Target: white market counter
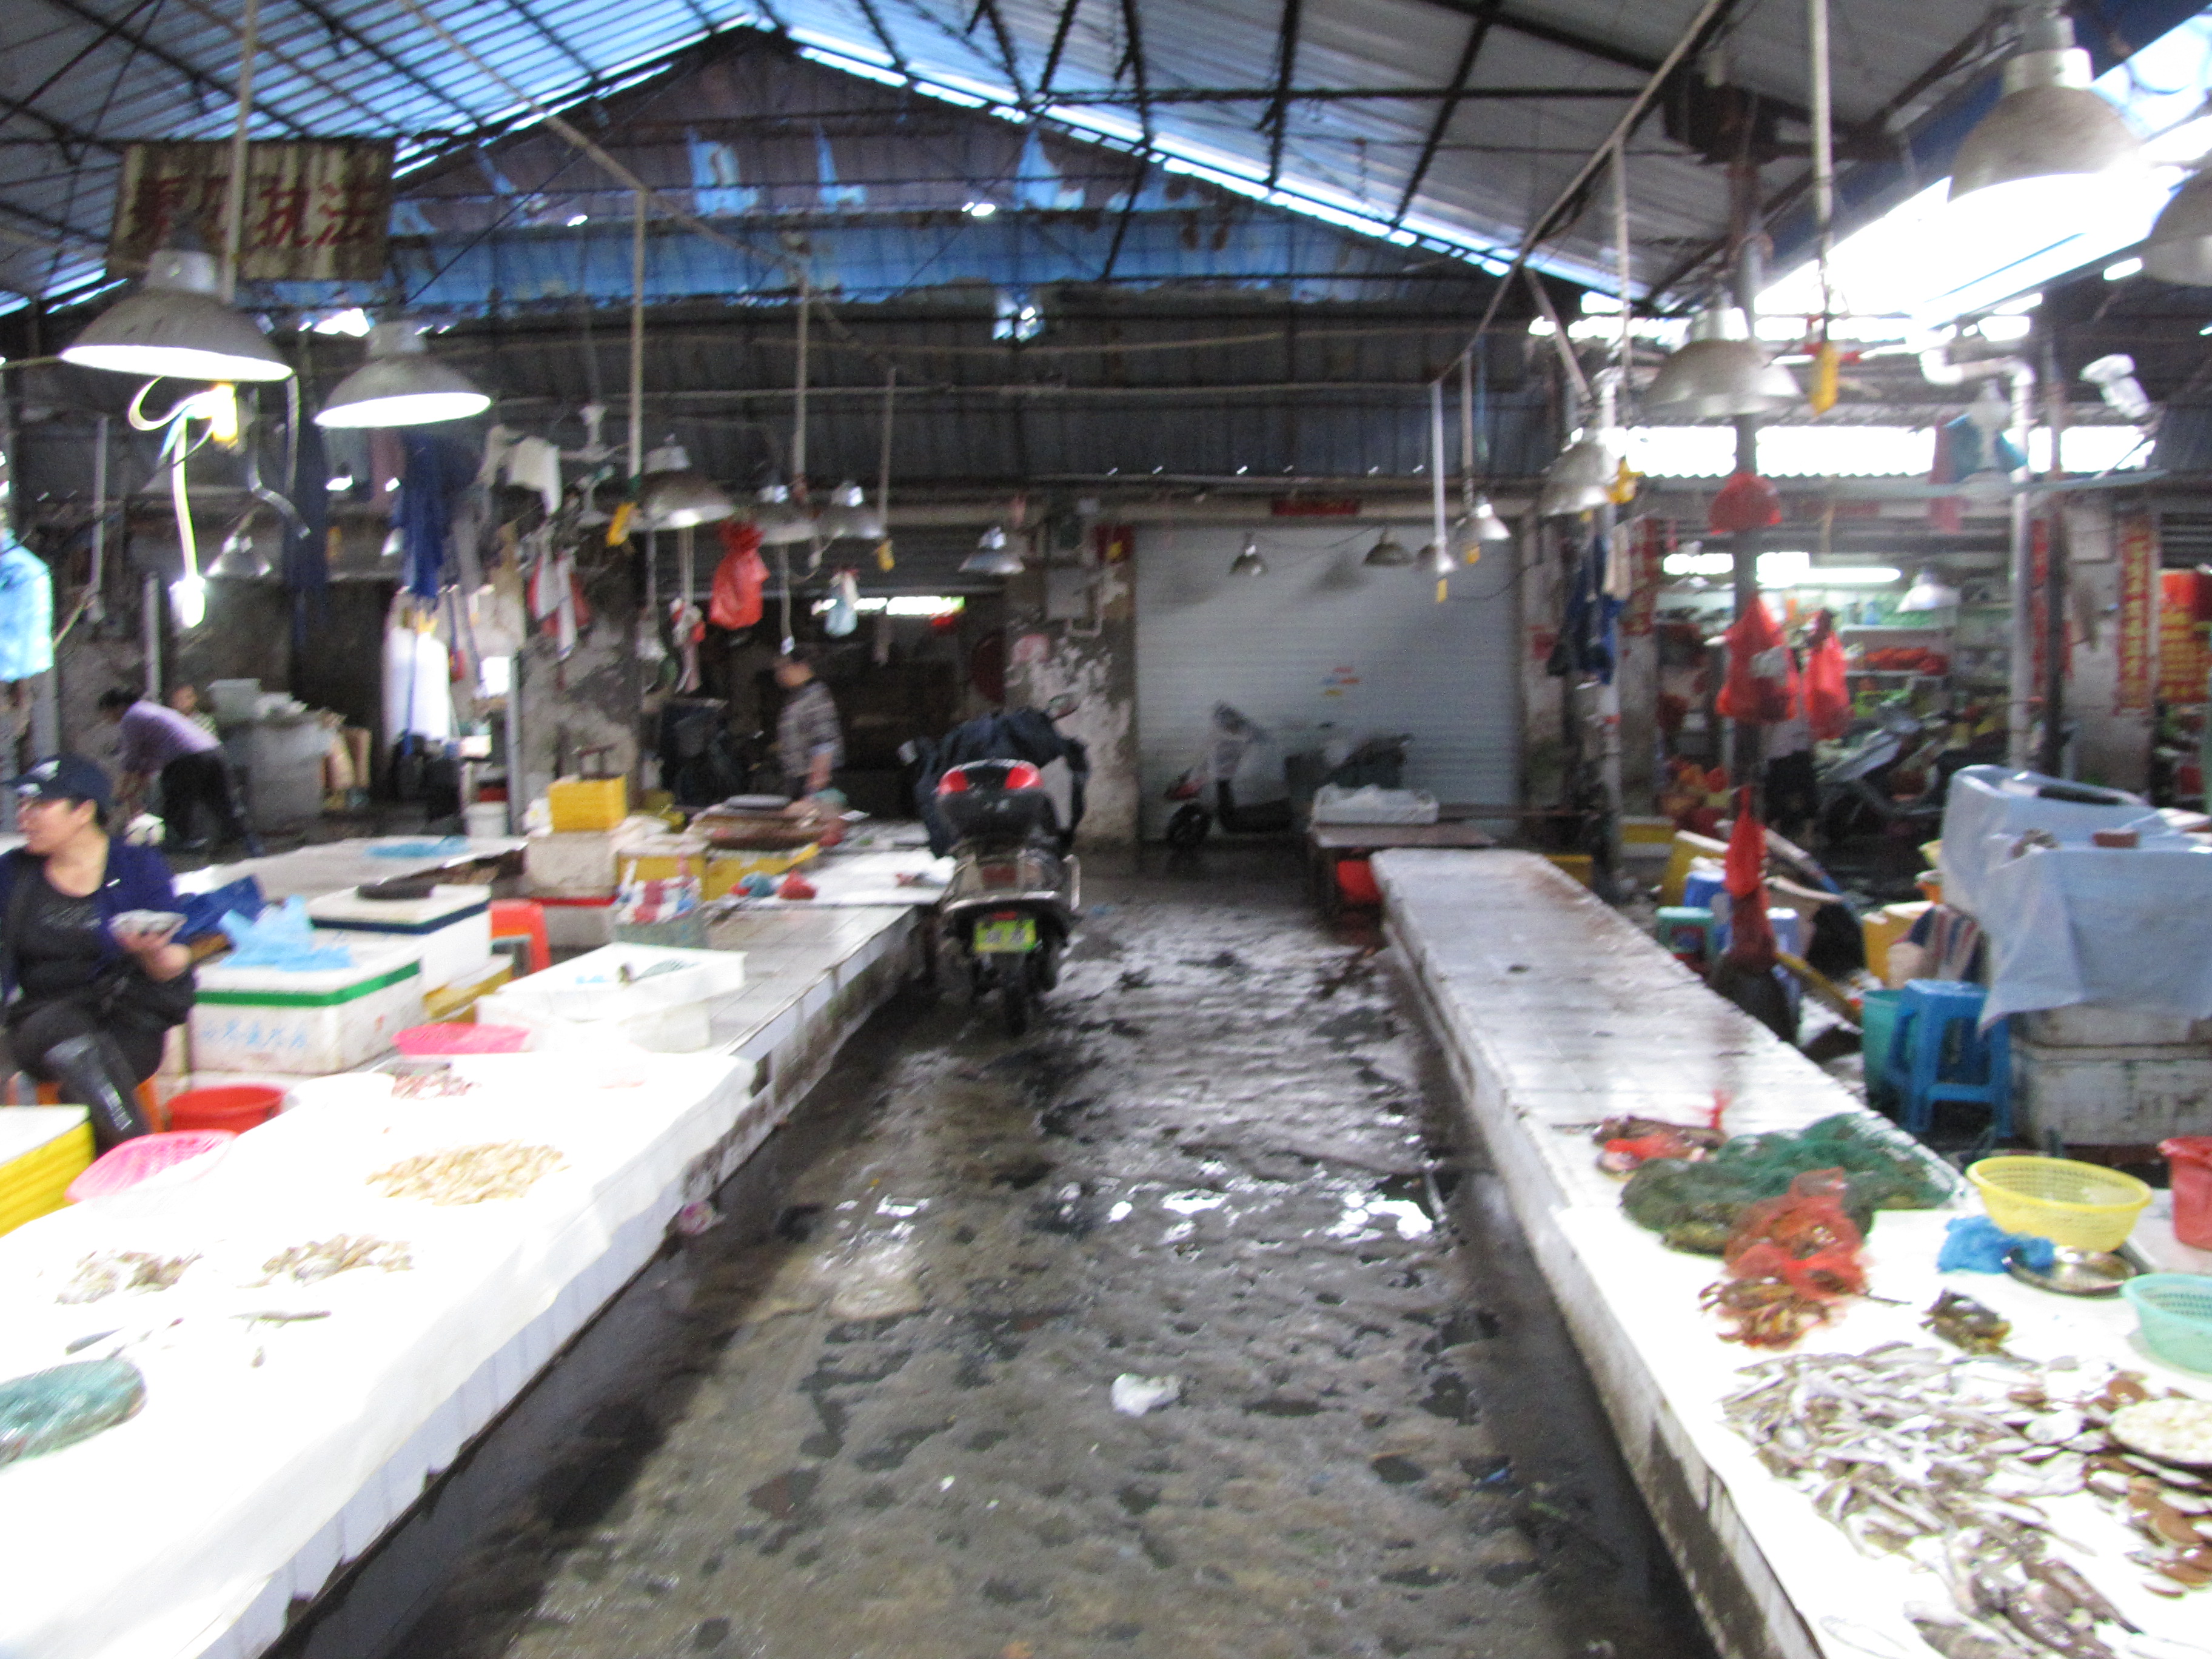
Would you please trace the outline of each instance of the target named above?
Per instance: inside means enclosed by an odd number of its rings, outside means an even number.
[[[0,1239],[0,1379],[65,1363],[70,1344],[95,1335],[76,1357],[95,1359],[125,1342],[146,1377],[148,1401],[136,1418],[79,1444],[0,1468],[0,1659],[251,1659],[279,1637],[292,1610],[366,1551],[658,1250],[672,1218],[736,1170],[828,1066],[839,1046],[915,968],[916,915],[908,908],[793,909],[723,922],[715,944],[747,953],[744,988],[714,1003],[712,1050],[696,1054],[543,1053],[457,1059],[454,1072],[481,1086],[456,1097],[394,1101],[388,1078],[362,1073],[302,1082],[297,1107],[240,1139],[196,1176],[53,1213]],[[563,1164],[520,1197],[449,1207],[380,1195],[364,1178],[410,1154],[507,1139],[556,1149]],[[404,1243],[414,1265],[398,1273],[362,1267],[308,1285],[255,1285],[264,1265],[285,1249],[345,1233]],[[172,1289],[61,1304],[55,1293],[89,1253],[134,1249],[164,1257],[198,1255]],[[242,1316],[271,1312],[328,1316],[272,1322]]]
[[[1671,1252],[1620,1210],[1620,1181],[1599,1170],[1589,1127],[1621,1113],[1701,1123],[1720,1090],[1732,1099],[1725,1127],[1734,1133],[1800,1128],[1838,1112],[1867,1112],[1847,1090],[1705,987],[1657,945],[1534,854],[1391,851],[1374,860],[1391,934],[1407,958],[1461,1091],[1494,1157],[1515,1211],[1599,1389],[1628,1462],[1721,1650],[1731,1659],[1861,1659],[1867,1652],[1929,1653],[1902,1613],[1907,1603],[1946,1604],[1942,1583],[1900,1558],[1863,1556],[1800,1490],[1773,1479],[1720,1414],[1740,1370],[1769,1356],[1720,1340],[1718,1320],[1698,1310],[1698,1291],[1721,1275],[1717,1260]],[[1918,1322],[1942,1288],[1973,1297],[2013,1322],[2009,1348],[2029,1359],[2103,1358],[2201,1397],[2212,1397],[2212,1380],[2166,1367],[2137,1346],[2125,1303],[2053,1297],[1998,1275],[1934,1271],[1947,1222],[1981,1208],[1970,1194],[1938,1211],[1881,1212],[1867,1241],[1871,1290],[1901,1306],[1853,1298],[1836,1323],[1813,1330],[1794,1352],[1856,1353],[1895,1340],[1941,1347]],[[2123,1557],[2140,1542],[2092,1498],[2058,1499],[2067,1534],[2096,1548],[2069,1556],[2147,1631],[2202,1646],[2212,1592],[2167,1602],[2141,1589],[2144,1574]],[[2167,1270],[2212,1269],[2212,1259],[2173,1243],[2169,1224],[2153,1215],[2139,1225],[2136,1243]]]

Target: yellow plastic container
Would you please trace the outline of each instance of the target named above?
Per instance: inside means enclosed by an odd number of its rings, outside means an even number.
[[[707,849],[699,843],[671,837],[635,843],[617,852],[617,861],[619,882],[675,880],[688,877],[703,882],[706,875]]]
[[[424,995],[425,1023],[434,1023],[463,1018],[473,1021],[473,1005],[481,998],[506,986],[513,978],[514,963],[502,957],[479,974],[440,988]]]
[[[81,1108],[11,1108],[0,1109],[0,1235],[64,1206],[67,1187],[94,1161],[94,1146],[91,1127]]]
[[[702,892],[707,901],[726,897],[749,874],[780,875],[813,858],[820,850],[818,843],[811,843],[794,849],[768,851],[717,851],[708,854]]]
[[[628,780],[620,776],[605,778],[562,778],[550,784],[548,795],[551,830],[556,833],[610,830],[618,826],[628,815]]]
[[[1980,1194],[1991,1220],[2005,1231],[2047,1237],[2061,1247],[2087,1251],[2113,1251],[2125,1242],[2153,1193],[2144,1182],[2122,1172],[2075,1160],[2003,1155],[1972,1164],[1966,1173]]]
[[[1905,939],[1913,926],[1929,907],[1925,902],[1893,903],[1868,912],[1862,917],[1862,930],[1867,967],[1877,975],[1884,975],[1890,948]]]

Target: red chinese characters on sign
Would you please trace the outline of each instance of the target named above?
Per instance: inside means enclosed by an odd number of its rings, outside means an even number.
[[[2148,511],[2130,508],[2115,514],[2114,538],[2119,578],[2117,632],[2118,666],[2115,712],[2148,711],[2153,704],[2156,661],[2155,638],[2160,549],[2156,524]]]
[[[1633,520],[1623,532],[1629,536],[1628,554],[1633,586],[1620,619],[1620,631],[1625,637],[1649,635],[1653,629],[1656,599],[1662,576],[1662,559],[1673,538],[1673,523],[1646,514]]]
[[[2196,619],[2198,577],[2194,570],[2163,571],[2158,635],[2158,697],[2167,704],[2200,704],[2208,701],[2208,674],[2212,674],[2212,651],[2208,651],[2205,625]]]
[[[250,146],[241,225],[240,276],[246,280],[376,281],[384,274],[392,198],[392,146],[387,142],[256,142]],[[154,251],[187,236],[209,252],[222,248],[231,148],[225,143],[178,143],[131,144],[125,149],[108,255],[116,275],[143,270]]]

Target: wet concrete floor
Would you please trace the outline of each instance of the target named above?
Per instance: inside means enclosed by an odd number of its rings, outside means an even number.
[[[1707,1659],[1711,1653],[1480,1151],[1457,1123],[1433,1054],[1372,928],[1318,923],[1285,857],[1211,849],[1194,865],[1090,882],[1094,912],[1037,1028],[1017,1041],[962,994],[904,999],[878,1017],[757,1163],[741,1214],[690,1243],[651,1280],[658,1322],[520,1510],[447,1570],[444,1591],[397,1650],[412,1659],[625,1659],[700,1653],[770,1659],[1016,1659],[1386,1655],[1459,1659]],[[1110,1389],[1122,1375],[1176,1380],[1180,1396],[1142,1416],[1117,1413]]]

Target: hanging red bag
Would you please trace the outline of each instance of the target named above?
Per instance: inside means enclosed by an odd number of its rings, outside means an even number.
[[[720,529],[725,553],[713,580],[708,620],[719,628],[732,630],[748,629],[759,622],[763,613],[763,592],[769,572],[759,553],[763,534],[756,524],[726,520]]]
[[[1765,908],[1765,828],[1753,810],[1752,791],[1747,786],[1737,791],[1735,816],[1723,866],[1723,887],[1730,896],[1729,940],[1725,960],[1762,974],[1776,966],[1778,945]]]
[[[1802,689],[1805,714],[1813,737],[1818,740],[1841,738],[1850,724],[1851,707],[1844,651],[1833,629],[1832,614],[1823,610],[1815,623],[1803,674]]]
[[[1748,606],[1725,632],[1729,666],[1716,706],[1723,717],[1753,724],[1771,725],[1789,719],[1798,706],[1797,672],[1781,630],[1759,596],[1753,595]]]
[[[1771,481],[1754,473],[1739,471],[1731,475],[1717,492],[1709,507],[1708,532],[1719,535],[1768,528],[1781,523],[1784,515],[1778,493]]]

